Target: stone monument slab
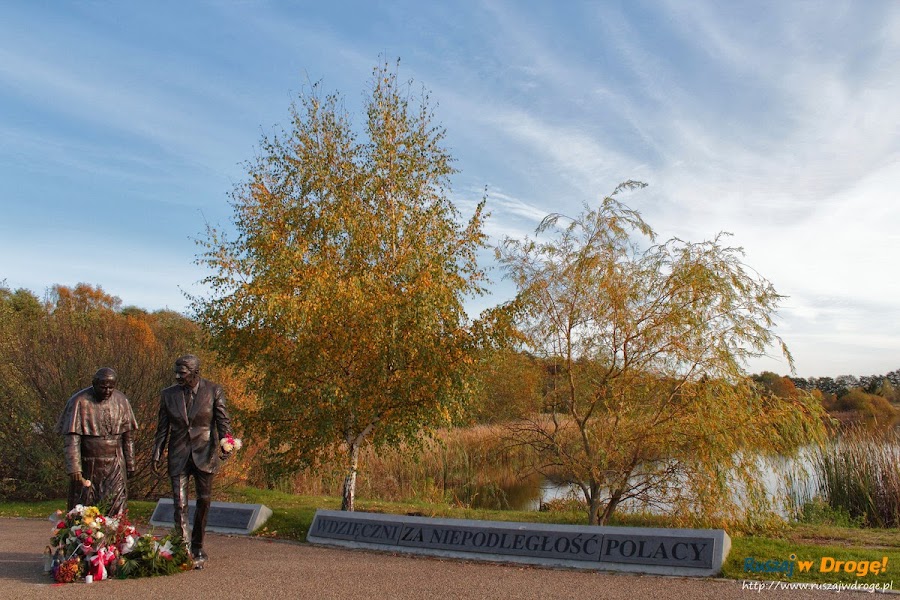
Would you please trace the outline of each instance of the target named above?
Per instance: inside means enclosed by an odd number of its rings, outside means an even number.
[[[730,537],[722,530],[677,529],[583,526],[431,518],[367,513],[318,510],[306,538],[311,543],[442,556],[475,560],[511,562],[583,569],[625,571],[675,575],[714,576],[718,575],[731,547]]]
[[[251,504],[216,502],[211,502],[207,518],[207,530],[220,533],[247,535],[262,525],[272,514],[271,509],[261,504]],[[174,527],[174,501],[170,498],[161,498],[158,502],[151,517],[150,522],[153,526],[168,527]],[[191,499],[188,509],[188,519],[189,523],[192,527],[197,503]]]

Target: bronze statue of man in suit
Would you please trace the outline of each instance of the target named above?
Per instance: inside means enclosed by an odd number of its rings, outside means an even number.
[[[115,370],[105,367],[98,370],[92,379],[92,386],[78,391],[68,400],[56,426],[56,432],[65,436],[64,449],[66,470],[70,478],[67,511],[78,505],[105,505],[107,515],[116,516],[125,509],[127,500],[126,475],[130,478],[135,468],[132,434],[138,427],[128,399],[116,389],[117,375]]]
[[[230,421],[226,408],[225,396],[221,386],[200,377],[200,360],[192,354],[176,359],[174,370],[176,384],[161,391],[159,414],[152,458],[154,470],[158,470],[163,451],[168,449],[168,473],[171,479],[174,499],[174,523],[186,542],[188,538],[188,479],[193,476],[196,489],[196,508],[191,536],[190,550],[194,560],[195,568],[203,568],[208,557],[203,547],[207,516],[210,505],[213,478],[226,454],[220,449],[220,440],[231,435]]]

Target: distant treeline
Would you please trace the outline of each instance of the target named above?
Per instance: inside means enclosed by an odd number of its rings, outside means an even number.
[[[894,389],[900,388],[900,368],[884,375],[870,375],[864,376],[842,375],[835,378],[827,377],[813,377],[807,378],[789,377],[796,387],[803,390],[810,391],[817,389],[824,393],[839,395],[843,394],[855,388],[864,390],[870,393],[877,393],[886,380]]]
[[[782,376],[769,372],[765,372],[753,376],[754,381],[769,393],[782,398],[793,398],[798,393],[809,393],[819,400],[827,412],[842,425],[860,424],[870,428],[889,429],[900,423],[900,388],[895,383],[900,375],[900,371],[894,371],[885,375],[875,375],[860,377],[846,375],[835,378],[826,377],[805,379]]]

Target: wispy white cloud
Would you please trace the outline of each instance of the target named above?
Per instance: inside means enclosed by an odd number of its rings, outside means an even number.
[[[21,177],[22,166],[51,191],[52,171],[82,182],[112,181],[97,204],[140,202],[170,193],[170,188],[191,189],[178,201],[216,211],[262,130],[286,124],[288,103],[304,84],[322,79],[326,89],[342,91],[348,110],[355,113],[378,55],[402,57],[401,73],[431,88],[459,170],[454,201],[468,215],[487,186],[491,239],[528,236],[547,212],[575,212],[625,179],[645,180],[651,187],[627,198],[661,234],[699,241],[727,229],[747,252],[747,262],[788,295],[778,328],[796,354],[801,375],[893,370],[900,350],[900,332],[891,317],[899,291],[891,260],[900,253],[895,189],[900,170],[900,5],[890,1],[831,2],[827,10],[807,2],[728,3],[705,1],[528,4],[487,0],[452,5],[360,3],[349,15],[328,4],[303,7],[253,2],[189,5],[165,16],[151,6],[110,16],[82,4],[58,17],[32,5],[12,8],[0,24],[0,113],[29,115],[30,124],[0,117],[0,133],[8,143],[0,154],[4,189],[37,205],[37,187]],[[72,280],[38,249],[20,273],[45,273],[51,282]],[[140,234],[122,249],[140,269],[151,268],[153,249]],[[102,258],[92,253],[71,256],[71,273],[82,273]],[[165,260],[190,262],[192,253],[170,237],[159,243],[174,250]],[[166,221],[146,208],[140,226],[161,228]],[[511,292],[501,281],[491,292],[501,299]],[[178,271],[179,285],[197,276]],[[153,279],[155,289],[167,286],[163,276]]]
[[[128,178],[135,183],[148,183],[158,177],[163,165],[158,158],[135,152],[128,146],[123,144],[111,148],[109,144],[90,143],[78,138],[61,135],[55,132],[38,132],[34,130],[0,124],[0,137],[6,141],[0,153],[7,155],[9,161],[17,160],[22,169],[32,168],[42,170],[49,164],[62,169],[72,169],[87,174],[100,177]]]
[[[896,298],[898,284],[885,275],[900,248],[894,228],[900,219],[892,197],[899,178],[900,73],[895,66],[900,56],[895,9],[872,33],[874,41],[866,46],[863,69],[851,70],[853,43],[840,52],[819,52],[808,49],[817,27],[831,27],[827,34],[836,34],[848,5],[840,5],[826,21],[794,9],[766,18],[781,25],[777,30],[750,29],[723,5],[671,3],[668,10],[683,52],[706,62],[712,85],[741,76],[752,82],[738,92],[750,96],[729,110],[707,104],[714,91],[686,88],[671,67],[678,59],[659,55],[645,47],[646,39],[621,12],[600,7],[596,17],[631,77],[640,84],[639,90],[609,92],[586,71],[554,53],[553,47],[528,34],[530,25],[501,14],[509,35],[504,38],[521,58],[538,89],[595,86],[597,99],[610,101],[605,111],[578,111],[577,121],[565,119],[566,99],[560,99],[559,111],[545,112],[509,97],[477,112],[477,120],[521,150],[526,148],[555,174],[554,181],[589,196],[629,176],[650,181],[652,188],[634,199],[651,210],[646,215],[664,237],[678,235],[691,239],[709,238],[722,229],[735,232],[735,242],[746,248],[748,261],[798,304],[784,309],[781,328],[804,349],[800,369],[814,374],[823,350],[806,341],[829,339],[837,350],[849,342],[848,332],[879,331],[891,303],[877,311],[850,292],[839,301],[823,292],[864,284],[868,294]],[[603,138],[603,129],[584,126],[586,115],[614,115],[638,132],[644,148],[622,146],[620,137]],[[871,352],[843,356],[844,372],[866,372],[866,367],[890,369],[892,356],[872,365]],[[818,308],[817,318],[802,318],[801,306]],[[868,333],[862,333],[852,343],[862,344]],[[541,198],[549,206],[559,198]]]

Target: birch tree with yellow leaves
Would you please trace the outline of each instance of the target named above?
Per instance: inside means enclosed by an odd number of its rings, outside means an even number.
[[[266,471],[272,479],[312,464],[327,451],[343,452],[345,468],[342,509],[353,510],[360,449],[365,443],[390,444],[413,440],[457,416],[468,395],[476,347],[473,325],[463,309],[464,298],[482,292],[483,275],[475,256],[484,245],[483,200],[469,220],[463,218],[448,197],[453,158],[444,146],[445,130],[436,124],[428,94],[412,92],[411,82],[401,82],[388,63],[375,68],[366,101],[364,126],[356,130],[339,94],[322,95],[318,83],[302,94],[292,109],[292,127],[280,135],[263,138],[257,158],[249,164],[247,180],[233,191],[235,238],[210,228],[199,262],[211,268],[208,298],[194,298],[194,308],[222,356],[251,374],[262,402],[248,430],[269,440]]]

